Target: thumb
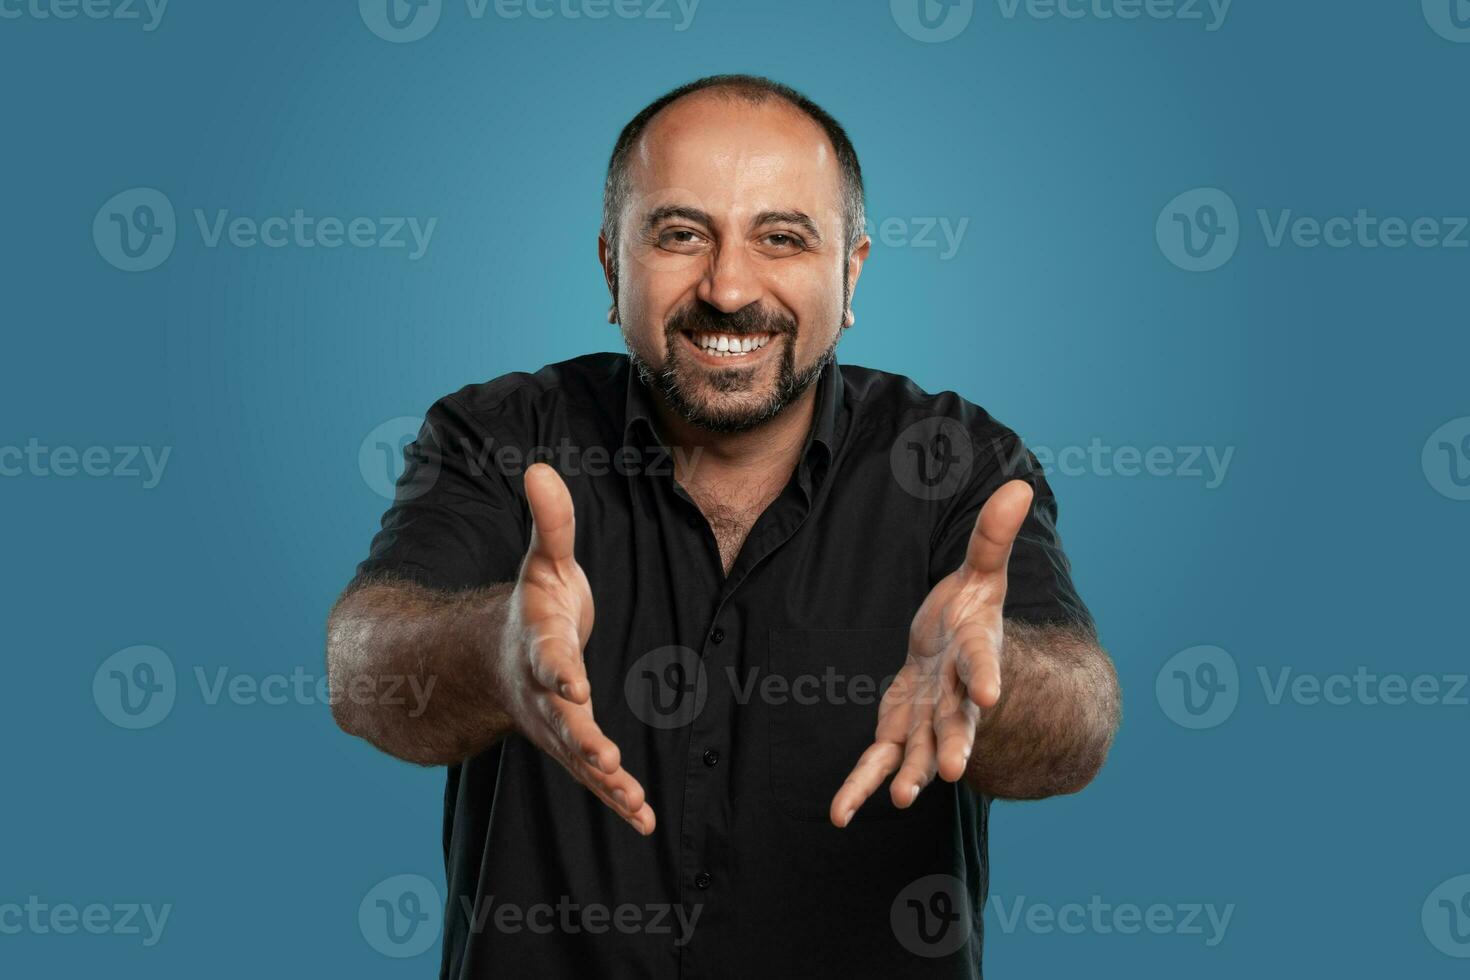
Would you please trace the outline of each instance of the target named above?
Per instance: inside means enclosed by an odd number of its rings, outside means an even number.
[[[554,561],[573,559],[575,539],[575,518],[572,497],[561,477],[549,464],[537,462],[528,468],[524,476],[524,485],[533,523],[529,553]]]
[[[968,545],[965,563],[970,570],[984,574],[991,574],[1004,571],[1014,541],[1029,511],[1034,494],[1029,484],[1021,480],[1011,480],[996,490],[981,509]]]

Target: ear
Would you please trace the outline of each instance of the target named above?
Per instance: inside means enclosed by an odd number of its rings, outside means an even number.
[[[618,323],[617,306],[617,274],[616,257],[603,234],[599,234],[598,241],[598,257],[612,301],[606,316],[609,323]]]
[[[843,330],[854,326],[855,318],[851,303],[864,264],[870,252],[871,244],[871,236],[864,235],[850,253],[848,259],[848,293],[842,326]]]

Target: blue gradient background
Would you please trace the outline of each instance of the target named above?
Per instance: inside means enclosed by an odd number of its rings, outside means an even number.
[[[595,256],[602,173],[616,131],[642,104],[684,80],[723,70],[768,74],[806,91],[847,125],[866,170],[870,217],[969,219],[958,255],[875,242],[840,356],[974,399],[1037,445],[1235,446],[1226,480],[1054,475],[1067,551],[1125,684],[1126,718],[1107,769],[1081,796],[994,808],[992,891],[1006,901],[1236,904],[1224,942],[1208,949],[1202,936],[1005,932],[987,909],[986,969],[995,978],[1125,970],[1139,976],[1231,977],[1288,962],[1322,975],[1449,977],[1465,969],[1427,941],[1419,907],[1439,882],[1470,870],[1465,824],[1467,706],[1269,705],[1255,671],[1448,673],[1466,671],[1464,554],[1470,505],[1435,492],[1419,459],[1431,431],[1470,412],[1465,294],[1470,250],[1267,247],[1254,213],[1465,215],[1469,49],[1432,32],[1418,3],[1236,2],[1218,32],[1187,21],[1008,18],[990,1],[954,41],[922,44],[899,31],[886,3],[704,1],[683,33],[669,21],[470,18],[457,0],[423,41],[391,45],[368,31],[353,2],[172,2],[156,31],[119,21],[0,19],[5,234],[0,235],[5,361],[0,444],[173,446],[163,481],[23,475],[2,479],[6,549],[6,787],[0,901],[173,903],[163,941],[149,949],[130,936],[0,935],[0,973],[38,975],[429,976],[439,949],[402,961],[377,954],[357,928],[358,901],[382,878],[411,871],[441,884],[441,772],[397,763],[338,733],[324,705],[204,704],[191,672],[321,674],[324,618],[385,509],[356,464],[366,433],[468,382],[619,345]],[[438,217],[426,257],[379,249],[204,248],[191,210],[263,217],[301,208],[314,215]],[[1160,254],[1154,219],[1175,194],[1201,185],[1224,188],[1240,208],[1244,236],[1234,260],[1210,274],[1181,272]],[[1172,653],[1201,643],[1225,647],[1241,666],[1240,707],[1218,728],[1192,732],[1170,722],[1154,697],[1155,676]],[[125,274],[102,261],[89,229],[104,200],[137,185],[163,190],[179,213],[178,247],[157,270]],[[89,692],[104,658],[137,643],[163,648],[179,670],[179,703],[158,727],[126,732],[103,718]]]

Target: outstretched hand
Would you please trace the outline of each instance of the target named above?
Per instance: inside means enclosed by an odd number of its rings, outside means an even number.
[[[997,489],[979,512],[962,565],[935,585],[911,622],[907,659],[880,702],[874,743],[863,754],[831,802],[830,818],[836,827],[846,827],[860,807],[896,769],[889,791],[893,802],[899,808],[909,807],[936,773],[950,783],[962,778],[968,767],[982,710],[996,706],[1001,694],[1004,602],[1007,588],[1007,567],[1013,544],[1030,508],[1034,492],[1026,482],[1014,479]]]
[[[570,774],[644,835],[652,833],[656,819],[639,782],[622,768],[619,749],[603,732],[593,717],[590,686],[582,654],[594,623],[593,599],[587,577],[574,557],[575,519],[572,497],[559,475],[548,464],[536,463],[525,472],[525,488],[533,522],[531,543],[518,575],[496,667],[506,694],[505,708],[519,733],[560,763]]]

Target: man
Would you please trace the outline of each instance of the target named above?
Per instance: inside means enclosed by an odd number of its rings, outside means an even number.
[[[448,766],[444,831],[448,888],[443,977],[978,977],[989,800],[1076,792],[1101,768],[1118,719],[1116,677],[1071,582],[1049,486],[1013,432],[955,394],[928,395],[900,376],[837,365],[834,354],[868,250],[860,168],[847,135],[826,112],[787,87],[753,76],[718,76],[691,83],[654,102],[624,127],[609,164],[599,256],[629,355],[596,354],[466,387],[431,407],[369,557],[330,615],[327,657],[334,692],[406,675],[434,685],[425,711],[335,697],[338,723],[400,759]]]

